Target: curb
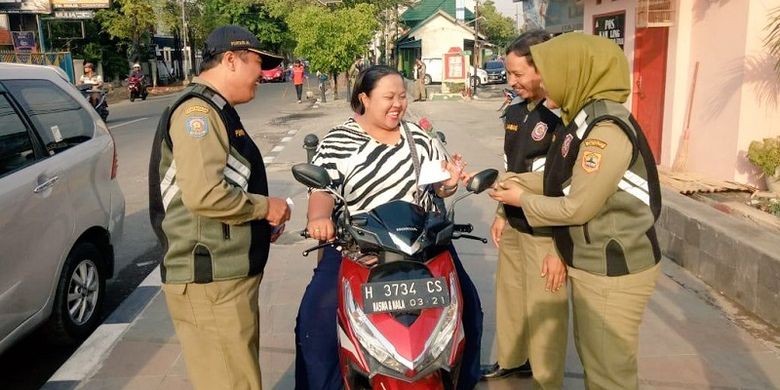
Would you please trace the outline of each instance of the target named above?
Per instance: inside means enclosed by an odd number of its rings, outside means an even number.
[[[135,289],[81,345],[41,388],[45,390],[70,390],[76,388],[100,367],[104,359],[151,301],[160,293],[161,284],[159,264]]]

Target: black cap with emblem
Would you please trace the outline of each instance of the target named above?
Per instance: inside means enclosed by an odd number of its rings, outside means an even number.
[[[283,59],[282,57],[262,50],[260,43],[256,36],[244,27],[233,25],[225,25],[217,28],[207,36],[203,53],[203,60],[206,61],[214,56],[224,52],[246,50],[254,52],[260,55],[262,59],[261,69],[265,70],[269,70],[274,68],[280,64]]]

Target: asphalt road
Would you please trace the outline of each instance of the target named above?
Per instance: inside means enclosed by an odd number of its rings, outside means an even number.
[[[162,96],[151,96],[145,101],[123,101],[109,107],[110,113],[107,123],[111,130],[117,146],[119,163],[118,179],[126,200],[126,213],[122,240],[115,249],[116,263],[114,278],[108,281],[103,317],[107,317],[136,287],[155,267],[161,258],[161,251],[150,225],[148,214],[148,188],[147,173],[151,146],[157,123],[165,107],[173,101],[175,95]],[[68,358],[78,346],[62,347],[50,345],[40,332],[33,332],[0,356],[0,389],[38,389]],[[246,128],[260,130],[261,134],[265,123],[279,114],[280,108],[294,103],[294,91],[289,84],[262,84],[254,101],[237,107]],[[261,136],[264,142],[259,142],[260,150],[265,153],[272,148],[276,136]]]

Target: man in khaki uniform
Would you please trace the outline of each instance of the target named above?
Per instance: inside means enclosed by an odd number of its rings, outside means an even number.
[[[425,63],[418,58],[416,61],[416,92],[415,101],[423,101],[427,100],[427,91],[425,83],[425,76],[427,71]]]
[[[363,59],[359,57],[353,62],[348,71],[347,88],[347,99],[351,99],[352,92],[358,75],[362,69],[363,65]]]
[[[257,38],[247,30],[238,26],[222,26],[207,37],[201,74],[163,114],[156,133],[150,164],[150,212],[153,228],[161,241],[165,254],[161,269],[165,297],[183,352],[190,380],[196,389],[260,389],[258,290],[270,245],[284,230],[284,223],[290,218],[290,210],[285,199],[269,197],[266,174],[259,150],[245,130],[233,106],[253,100],[262,69],[273,69],[282,59],[261,51]]]
[[[531,228],[521,209],[500,203],[491,230],[493,241],[499,248],[499,259],[496,277],[496,333],[498,356],[497,363],[483,368],[483,379],[493,379],[515,374],[530,375],[532,366],[535,387],[546,389],[561,389],[563,382],[568,323],[568,300],[565,285],[566,267],[556,254],[549,228]],[[507,171],[511,173],[540,172],[545,169],[545,158],[561,119],[544,105],[544,92],[540,84],[540,78],[530,57],[530,46],[549,40],[550,35],[542,30],[533,30],[520,35],[507,49],[506,65],[509,83],[520,97],[508,106],[504,115],[505,141],[504,147]]]
[[[641,128],[623,105],[631,93],[628,63],[620,47],[606,38],[570,32],[530,48],[552,106],[560,107],[565,128],[559,133],[548,154],[543,178],[535,173],[524,173],[500,183],[491,196],[504,203],[521,207],[531,227],[552,226],[556,250],[567,263],[571,282],[575,343],[584,368],[586,389],[638,389],[637,359],[641,318],[655,286],[661,257],[654,226],[661,209],[660,187],[654,158]]]

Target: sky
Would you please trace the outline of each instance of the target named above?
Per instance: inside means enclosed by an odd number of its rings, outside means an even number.
[[[505,15],[514,19],[516,11],[516,5],[521,3],[515,3],[511,0],[493,0],[496,6],[497,10]],[[472,10],[474,9],[475,0],[465,0],[466,7]]]

